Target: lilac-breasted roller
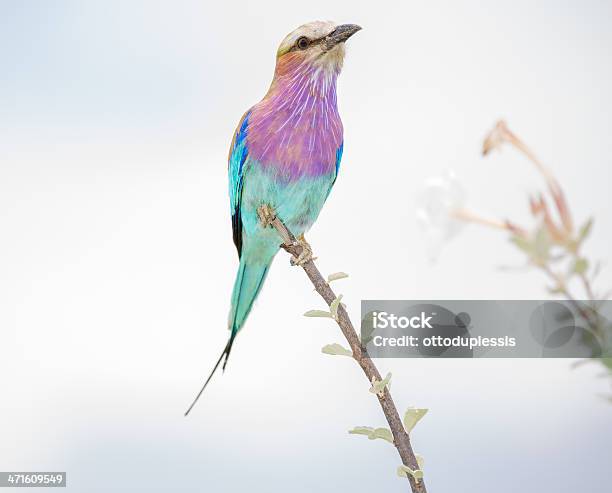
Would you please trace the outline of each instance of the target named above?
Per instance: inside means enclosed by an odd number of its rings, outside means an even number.
[[[186,414],[190,411],[223,359],[225,368],[235,337],[242,327],[263,284],[274,257],[279,250],[281,241],[277,231],[261,223],[259,216],[265,210],[278,216],[304,247],[304,253],[292,263],[301,264],[311,258],[312,252],[303,235],[314,223],[336,180],[343,151],[343,128],[337,107],[336,84],[345,56],[344,42],[361,28],[351,24],[341,25],[318,21],[303,25],[287,35],[278,48],[274,76],[266,96],[242,116],[234,135],[230,149],[228,170],[230,206],[234,241],[240,261],[231,299],[229,318],[230,337],[222,353],[201,390]]]

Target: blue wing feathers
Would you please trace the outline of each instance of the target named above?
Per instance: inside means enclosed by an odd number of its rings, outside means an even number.
[[[229,185],[230,207],[232,221],[233,239],[240,258],[242,248],[242,230],[241,205],[241,200],[243,180],[243,170],[248,154],[246,138],[248,129],[249,110],[243,117],[235,133],[228,162]]]
[[[335,169],[336,173],[330,185],[326,198],[328,197],[335,182],[337,178],[340,167],[343,151],[343,142],[342,142],[336,151],[336,158]]]

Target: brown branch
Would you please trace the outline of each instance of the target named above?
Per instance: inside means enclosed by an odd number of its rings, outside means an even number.
[[[388,388],[386,386],[382,394],[377,396],[394,438],[394,444],[397,449],[403,464],[414,470],[419,469],[416,458],[411,446],[409,435],[405,430]],[[366,351],[361,345],[360,340],[344,307],[340,304],[338,308],[336,320],[352,351],[353,357],[362,369],[369,382],[382,380],[381,375]],[[337,297],[329,285],[325,280],[312,260],[302,264],[302,267],[318,293],[329,306]],[[278,217],[265,221],[276,229],[282,238],[284,243],[280,246],[296,258],[302,251],[302,246],[296,243],[296,238]],[[408,479],[413,493],[426,493],[426,487],[423,479],[417,480],[408,474]]]

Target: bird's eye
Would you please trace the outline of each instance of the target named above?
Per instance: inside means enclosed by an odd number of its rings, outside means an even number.
[[[309,45],[309,39],[306,37],[300,37],[296,42],[296,46],[301,50],[305,50]]]

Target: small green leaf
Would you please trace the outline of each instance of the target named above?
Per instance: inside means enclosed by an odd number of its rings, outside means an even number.
[[[394,442],[392,433],[389,429],[385,428],[376,428],[374,431],[374,436],[368,436],[368,438],[372,440],[377,438],[385,440],[393,444]]]
[[[374,316],[373,318],[374,311],[369,311],[363,318],[361,322],[361,336],[360,338],[362,346],[366,346],[373,339],[374,325]]]
[[[345,348],[339,344],[335,343],[333,344],[328,344],[322,348],[322,353],[332,355],[339,355],[353,357],[353,352]]]
[[[536,234],[533,245],[533,249],[532,258],[535,262],[542,263],[546,262],[549,259],[550,249],[552,245],[549,233],[545,227],[540,227]]]
[[[417,461],[418,466],[420,470],[424,469],[424,466],[425,462],[423,456],[422,456],[419,454],[415,454],[415,457]]]
[[[341,272],[335,272],[337,273],[330,274],[327,279],[328,283],[334,281],[345,278],[349,277],[347,273]]]
[[[349,434],[359,434],[368,436],[372,433],[374,432],[374,428],[369,427],[365,426],[358,426],[360,427],[355,427],[351,430],[349,430]]]
[[[424,475],[422,470],[421,469],[413,470],[407,466],[403,465],[399,465],[397,469],[397,475],[401,477],[406,477],[406,479],[409,475],[413,477],[417,481],[423,478]]]
[[[387,441],[393,444],[393,438],[392,434],[390,430],[386,428],[377,428],[367,427],[361,426],[363,427],[356,427],[351,430],[349,430],[349,434],[358,434],[367,436],[371,440],[378,439],[382,439]]]
[[[329,318],[333,318],[332,314],[329,312],[321,310],[310,310],[304,313],[305,318],[306,317],[314,317]]]
[[[404,426],[407,432],[410,433],[415,426],[423,417],[429,410],[426,408],[419,408],[409,407],[405,412],[403,420]]]
[[[371,388],[368,390],[372,393],[374,393],[380,396],[382,396],[383,393],[385,388],[390,382],[392,374],[389,372],[386,377],[382,380],[381,381],[377,381],[373,379]]]
[[[334,299],[330,305],[330,310],[331,316],[335,319],[337,319],[338,315],[338,308],[341,302],[343,295],[341,294],[335,299]]]
[[[573,273],[575,273],[579,275],[585,274],[588,268],[589,264],[588,265],[588,260],[585,258],[580,257],[576,259],[572,268]]]
[[[534,251],[534,247],[532,243],[526,238],[522,236],[514,236],[509,239],[513,243],[520,249],[524,252],[531,257]]]
[[[589,218],[581,227],[579,230],[578,235],[578,243],[580,243],[585,239],[587,238],[591,231],[593,223],[593,218]]]

